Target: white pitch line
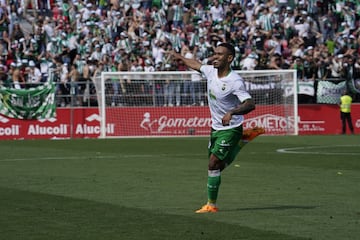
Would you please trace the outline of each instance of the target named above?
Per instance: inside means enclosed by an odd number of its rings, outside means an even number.
[[[311,151],[307,151],[305,150],[312,149],[330,149],[334,147],[360,147],[360,145],[331,145],[327,146],[316,146],[304,147],[284,148],[278,149],[275,151],[279,153],[298,154],[304,154],[323,155],[351,155],[355,156],[360,155],[360,152],[341,152],[343,153],[335,152],[327,152],[317,151],[315,152]]]
[[[4,159],[0,159],[0,162],[19,161],[35,161],[52,160],[73,160],[78,159],[95,158],[103,159],[108,158],[114,158],[117,156],[82,156],[78,156],[76,157],[46,157],[28,158],[16,158],[12,159],[10,158]]]
[[[25,161],[36,161],[57,160],[71,160],[96,159],[109,159],[136,158],[153,158],[161,156],[162,157],[179,157],[200,156],[207,156],[203,154],[180,154],[176,155],[168,154],[157,154],[137,155],[119,155],[121,154],[114,156],[116,155],[103,156],[99,155],[91,156],[79,156],[59,157],[49,157],[19,158],[10,158],[0,159],[0,162]]]

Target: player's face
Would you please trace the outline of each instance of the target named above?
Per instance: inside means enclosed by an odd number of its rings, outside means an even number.
[[[217,47],[214,52],[214,56],[213,65],[214,67],[219,69],[227,67],[231,62],[232,61],[232,57],[227,49],[228,48],[223,47],[219,46],[221,47]]]

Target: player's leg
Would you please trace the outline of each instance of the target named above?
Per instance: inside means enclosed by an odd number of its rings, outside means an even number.
[[[258,136],[266,132],[263,128],[257,127],[243,131],[242,126],[238,127],[233,129],[218,131],[212,131],[211,134],[208,148],[209,154],[208,178],[207,185],[208,199],[207,203],[203,207],[196,211],[196,213],[216,212],[219,210],[216,206],[220,184],[221,184],[221,172],[224,168],[232,163],[241,149],[244,145]]]
[[[216,205],[219,189],[221,182],[221,171],[225,168],[227,164],[227,160],[233,152],[234,147],[238,146],[238,142],[240,141],[242,129],[240,126],[239,128],[220,131],[212,131],[209,144],[209,157],[208,174],[207,187],[208,199],[207,203],[203,207],[196,211],[196,213],[215,212],[219,211]]]
[[[342,128],[342,134],[346,134],[346,120],[345,113],[341,112],[341,116]]]
[[[219,188],[221,183],[221,171],[224,167],[224,162],[219,159],[216,155],[212,154],[210,156],[208,169],[207,190],[208,199],[206,204],[196,211],[196,213],[217,212],[218,210],[216,203],[218,195]]]
[[[348,113],[347,119],[348,123],[348,126],[350,130],[351,134],[354,134],[354,130],[352,122],[351,113]]]
[[[258,136],[265,133],[265,129],[261,127],[255,127],[253,128],[246,129],[243,131],[242,142],[245,144],[251,141],[257,137]]]
[[[242,148],[249,142],[253,140],[258,136],[265,133],[265,129],[260,127],[256,127],[244,130],[242,130],[242,127],[239,127],[234,130],[238,131],[241,136],[240,138],[235,137],[231,138],[233,139],[232,147],[229,151],[228,155],[225,160],[226,164],[226,166],[230,165],[236,158],[236,157]]]

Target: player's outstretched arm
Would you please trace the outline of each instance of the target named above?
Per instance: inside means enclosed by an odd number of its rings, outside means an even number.
[[[186,66],[189,66],[187,67],[194,69],[192,70],[200,71],[200,68],[202,64],[200,64],[202,63],[196,60],[197,59],[192,59],[186,58],[180,54],[175,52],[176,51],[172,51],[171,54],[175,59],[179,59],[183,61]]]

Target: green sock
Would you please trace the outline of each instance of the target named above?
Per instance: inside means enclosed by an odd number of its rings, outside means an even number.
[[[209,170],[208,173],[208,180],[207,184],[208,194],[208,203],[211,204],[216,204],[219,188],[221,181],[221,177],[220,170]]]

